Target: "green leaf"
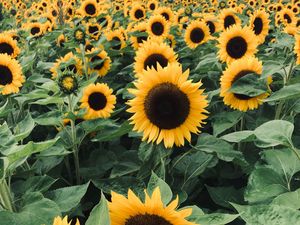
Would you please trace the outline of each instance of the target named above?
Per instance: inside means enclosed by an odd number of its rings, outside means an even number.
[[[212,117],[213,123],[212,125],[213,127],[214,136],[217,136],[230,128],[231,128],[240,121],[240,120],[243,115],[243,113],[239,111],[235,111],[231,112],[223,112],[216,115]]]
[[[4,150],[15,144],[16,144],[16,142],[15,138],[9,128],[6,122],[5,122],[1,125],[0,126],[0,153],[2,149]]]
[[[286,224],[300,225],[300,212],[297,210],[281,206],[275,205],[263,205],[245,206],[234,204],[232,204],[235,208],[240,214],[241,218],[249,225],[288,225]]]
[[[151,195],[157,187],[159,187],[163,203],[166,205],[170,202],[173,196],[172,190],[171,189],[167,183],[162,179],[157,176],[153,171],[149,181],[147,189],[148,194]]]
[[[213,213],[211,214],[206,214],[202,216],[199,216],[194,222],[198,224],[205,225],[222,225],[227,224],[233,221],[240,216],[238,215],[240,214],[233,214],[217,213]]]
[[[246,130],[244,131],[239,131],[228,134],[221,137],[221,139],[225,140],[225,141],[234,143],[247,142],[253,141],[255,138],[254,133],[255,132]]]
[[[296,83],[291,85],[285,86],[278,91],[274,92],[270,97],[264,100],[266,102],[280,101],[283,100],[295,99],[300,97],[300,83]]]
[[[31,116],[29,112],[28,112],[27,116],[19,123],[17,124],[15,128],[14,127],[16,141],[20,141],[24,139],[29,136],[32,130],[34,129],[35,123]]]
[[[272,204],[277,205],[284,206],[289,208],[296,209],[296,210],[300,209],[300,189],[295,190],[297,191],[284,193],[275,198],[272,202]]]
[[[283,68],[282,64],[278,62],[274,61],[265,61],[263,64],[263,69],[262,76],[260,77],[265,78],[269,76],[273,76],[272,75],[277,73],[281,71]]]
[[[110,221],[109,212],[107,201],[102,192],[101,195],[101,199],[99,204],[94,207],[90,214],[90,216],[86,222],[85,225],[110,225]]]
[[[111,129],[112,128],[117,126],[112,120],[106,119],[95,119],[97,120],[93,120],[83,121],[79,126],[81,127],[86,131],[84,132],[89,133],[98,131],[102,130],[107,127]]]
[[[265,123],[260,126],[254,130],[254,133],[257,138],[263,143],[258,145],[265,147],[272,147],[280,145],[289,146],[292,144],[291,138],[294,129],[294,125],[291,123],[287,121],[281,120],[274,120]]]
[[[79,204],[82,198],[85,194],[89,185],[89,183],[87,183],[87,184],[62,188],[46,193],[45,196],[53,201],[60,207],[62,213],[63,212],[68,212]]]
[[[62,98],[59,96],[48,96],[48,97],[41,99],[31,103],[30,104],[43,105],[56,104],[60,104],[61,106],[64,102],[63,98]]]
[[[250,73],[246,75],[235,81],[232,85],[229,91],[236,94],[245,95],[251,97],[255,97],[262,94],[267,92],[268,90],[268,86],[266,80],[262,79],[261,78],[261,77],[254,73]]]
[[[1,117],[5,117],[13,110],[9,107],[8,103],[9,101],[7,100],[4,105],[3,104],[0,108],[0,119]]]

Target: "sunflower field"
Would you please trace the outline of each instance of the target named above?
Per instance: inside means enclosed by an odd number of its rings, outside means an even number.
[[[0,0],[0,225],[251,225],[300,225],[300,0],[67,0]]]

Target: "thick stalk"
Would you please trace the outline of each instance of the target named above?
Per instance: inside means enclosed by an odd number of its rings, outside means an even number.
[[[7,210],[11,212],[14,212],[15,210],[13,203],[11,194],[10,189],[7,184],[6,180],[4,179],[2,180],[0,180],[0,197],[1,205]]]

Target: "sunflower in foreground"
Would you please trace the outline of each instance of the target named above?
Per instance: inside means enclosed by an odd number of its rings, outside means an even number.
[[[207,26],[205,22],[199,21],[192,21],[188,26],[186,30],[185,37],[185,41],[189,48],[194,49],[200,45],[204,43],[209,39],[210,33],[209,27]]]
[[[131,89],[128,91],[136,97],[128,102],[129,107],[128,112],[135,114],[130,118],[131,122],[134,126],[133,130],[143,133],[143,141],[148,139],[148,143],[156,141],[157,145],[163,141],[166,148],[171,148],[174,144],[177,146],[184,146],[184,138],[191,142],[191,133],[199,133],[199,128],[204,123],[203,120],[207,118],[205,108],[208,104],[206,97],[203,93],[204,89],[198,89],[202,86],[201,82],[193,83],[188,79],[189,71],[183,72],[180,64],[176,63],[172,63],[163,69],[159,64],[156,71],[154,68],[142,71],[138,76],[140,79],[134,83],[136,89]]]
[[[73,221],[68,222],[68,217],[66,216],[63,218],[62,218],[58,216],[59,217],[55,217],[53,223],[53,225],[71,225],[71,222]],[[80,225],[80,223],[78,219],[77,220],[75,225]]]
[[[258,39],[258,43],[260,44],[264,43],[265,39],[265,38],[268,34],[269,30],[269,25],[270,21],[268,17],[269,17],[268,13],[267,13],[263,10],[257,10],[250,18],[250,26],[254,33],[257,37]]]
[[[227,68],[223,73],[220,80],[221,86],[221,90],[220,95],[223,99],[224,103],[234,109],[242,111],[246,111],[256,109],[263,103],[263,100],[269,96],[269,93],[264,93],[260,95],[253,97],[241,94],[237,94],[230,92],[230,88],[231,88],[234,82],[246,75],[251,73],[255,73],[256,75],[261,76],[262,72],[262,62],[257,60],[259,59],[252,57],[237,60],[230,64]],[[271,79],[268,79],[268,83],[271,83]]]
[[[81,99],[81,103],[80,108],[86,109],[87,111],[84,117],[85,120],[91,119],[102,118],[106,118],[110,117],[111,113],[112,113],[116,103],[116,96],[112,94],[113,90],[109,88],[110,87],[106,84],[102,83],[99,83],[95,84],[91,84],[89,85],[84,89],[83,96]]]
[[[20,54],[20,50],[17,45],[17,41],[12,38],[9,34],[0,34],[0,54],[7,54],[13,58],[15,58]]]
[[[295,36],[295,44],[294,51],[297,56],[297,64],[300,65],[300,34],[299,34]]]
[[[218,40],[219,44],[218,46],[219,48],[218,56],[222,62],[230,63],[238,59],[240,59],[246,57],[253,56],[257,51],[257,39],[254,33],[249,27],[245,27],[243,28],[239,26],[235,25],[225,31],[221,34]]]
[[[25,81],[25,79],[22,73],[22,69],[18,61],[10,57],[9,55],[5,54],[0,54],[0,93],[4,95],[7,95],[13,93],[18,93],[20,89],[20,88]]]
[[[177,56],[172,48],[165,43],[160,42],[151,40],[143,43],[140,47],[136,53],[134,68],[137,77],[143,70],[147,70],[148,68],[152,68],[156,69],[158,64],[162,67],[167,67],[168,63],[177,62]]]
[[[161,197],[160,189],[156,188],[151,196],[145,191],[145,202],[142,202],[130,189],[128,192],[128,196],[127,198],[122,195],[112,192],[112,201],[109,205],[109,210],[111,221],[111,225],[196,225],[195,223],[187,221],[186,218],[192,214],[192,209],[188,208],[179,210],[176,210],[178,203],[178,197],[168,205],[164,207]]]

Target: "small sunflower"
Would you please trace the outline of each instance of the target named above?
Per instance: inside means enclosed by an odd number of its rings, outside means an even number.
[[[112,18],[108,15],[102,14],[102,16],[101,14],[97,20],[98,24],[102,27],[100,28],[108,30],[111,28],[112,24]]]
[[[221,34],[218,40],[219,44],[218,46],[219,48],[218,56],[222,62],[225,62],[230,63],[238,59],[250,56],[253,56],[257,51],[257,39],[254,33],[249,27],[245,27],[243,28],[239,26],[233,25],[235,26],[232,26]]]
[[[148,39],[148,34],[146,33],[147,29],[147,23],[143,22],[140,23],[133,27],[131,31],[134,32],[138,32],[139,34],[137,36],[133,35],[130,38],[130,39],[132,43],[132,47],[133,45],[134,49],[138,49],[140,45]],[[145,35],[140,35],[143,33],[145,33]]]
[[[45,28],[43,24],[36,22],[32,22],[34,23],[30,23],[25,25],[25,29],[29,30],[30,35],[36,37],[38,37],[44,34],[45,30]]]
[[[219,31],[219,23],[217,19],[218,18],[213,15],[209,14],[205,16],[204,19],[205,22],[209,29],[210,34],[212,35],[217,32]]]
[[[17,41],[12,38],[9,34],[0,34],[0,54],[7,54],[13,58],[15,58],[20,54],[20,50],[18,46],[17,45]]]
[[[96,23],[90,23],[92,22],[86,24],[86,30],[88,35],[92,38],[96,40],[98,40],[98,39],[101,34],[101,27],[100,25]]]
[[[139,78],[134,84],[136,88],[128,91],[136,97],[128,102],[129,107],[128,112],[135,114],[130,118],[131,122],[134,126],[133,130],[139,132],[143,132],[143,141],[154,142],[158,143],[164,142],[165,147],[169,148],[174,145],[183,147],[185,138],[191,142],[191,133],[199,133],[199,128],[204,123],[203,120],[207,118],[205,109],[208,103],[201,87],[201,82],[197,83],[193,83],[188,79],[189,71],[183,72],[180,64],[176,63],[172,63],[163,69],[159,64],[156,71],[154,68],[142,71],[138,76]]]
[[[58,84],[62,92],[69,95],[69,94],[76,93],[76,92],[78,88],[78,81],[76,77],[73,73],[66,73],[62,75],[61,75],[58,81]]]
[[[141,20],[145,18],[146,14],[145,7],[144,9],[143,5],[139,4],[135,3],[130,11],[130,16],[131,20],[136,21],[137,21]]]
[[[126,47],[126,44],[124,36],[122,32],[120,31],[122,30],[116,30],[106,33],[106,37],[108,41],[112,43],[112,49],[115,50],[120,50]]]
[[[95,0],[84,0],[83,2],[82,0],[81,6],[79,12],[80,10],[80,12],[83,16],[92,17],[96,17],[98,14],[98,8],[97,1]]]
[[[287,8],[284,8],[284,9],[280,11],[280,17],[282,22],[287,25],[287,24],[291,24],[295,22],[296,18],[296,17],[292,10]]]
[[[246,111],[256,109],[263,103],[263,99],[267,98],[269,95],[269,93],[265,93],[255,97],[251,97],[246,95],[231,93],[230,89],[235,81],[248,74],[253,73],[257,74],[259,77],[262,73],[262,63],[257,59],[253,57],[242,58],[231,63],[223,73],[220,80],[221,86],[221,90],[220,95],[223,99],[224,103],[234,109],[242,111]]]
[[[73,221],[68,222],[68,217],[66,216],[63,218],[59,217],[55,217],[53,223],[53,225],[71,225],[71,222]],[[75,225],[80,225],[80,223],[78,219],[77,220]]]
[[[79,27],[77,27],[74,31],[73,35],[75,40],[80,43],[84,43],[85,42],[85,38],[86,34],[84,30],[85,29],[83,29]]]
[[[57,39],[57,46],[62,47],[64,47],[66,40],[66,38],[64,34],[63,34],[59,35],[59,37]]]
[[[152,40],[150,40],[141,45],[141,47],[137,50],[136,54],[134,66],[134,70],[136,74],[137,75],[143,71],[153,67],[156,70],[158,63],[161,67],[165,67],[169,64],[167,63],[177,62],[177,56],[172,48],[167,45],[167,44],[160,42]]]
[[[172,23],[174,20],[174,15],[172,9],[169,7],[159,7],[156,11],[155,9],[155,13],[162,15],[167,21]]]
[[[110,117],[111,113],[112,113],[116,103],[116,96],[112,94],[113,90],[109,88],[110,87],[106,84],[102,83],[99,83],[95,84],[91,84],[89,85],[84,89],[83,96],[81,99],[81,103],[80,108],[86,109],[87,111],[83,119],[87,119],[106,118]]]
[[[178,197],[168,205],[164,207],[161,197],[160,189],[156,188],[153,192],[151,196],[145,191],[145,202],[143,202],[130,190],[128,190],[128,196],[127,198],[122,195],[112,192],[112,200],[109,204],[109,210],[111,221],[111,225],[150,225],[197,225],[194,223],[190,222],[185,218],[192,214],[192,208],[187,208],[179,210],[176,209],[178,205]]]
[[[236,25],[240,25],[241,23],[241,22],[238,16],[236,16],[236,14],[234,10],[232,9],[223,9],[220,14],[219,17],[220,22],[222,26],[222,29],[227,29],[231,26]]]
[[[18,93],[20,89],[20,88],[25,81],[25,79],[22,73],[22,69],[18,61],[10,57],[9,55],[5,54],[0,54],[0,90],[2,95],[7,95],[13,93]]]
[[[160,37],[163,38],[167,36],[169,32],[170,26],[169,28],[169,24],[166,20],[162,15],[154,15],[150,17],[148,21],[147,31],[150,36]]]
[[[260,44],[264,43],[265,39],[265,38],[268,34],[269,30],[269,24],[270,22],[268,18],[270,16],[263,10],[257,10],[250,18],[250,26],[254,33],[256,35],[258,39],[258,43]]]
[[[209,28],[206,24],[205,22],[199,21],[192,21],[188,26],[185,33],[185,41],[189,48],[194,49],[200,45],[204,43],[209,39],[210,33]]]
[[[96,55],[90,58],[90,63],[91,63],[94,65],[90,68],[91,72],[97,72],[98,75],[102,77],[106,75],[108,72],[111,66],[111,60],[106,51],[104,50],[101,51]],[[98,49],[94,48],[88,53],[92,53]]]
[[[299,34],[295,36],[295,44],[294,51],[297,56],[297,63],[299,66],[300,62],[300,34]]]
[[[149,0],[147,3],[147,8],[152,11],[154,11],[158,8],[159,2],[158,4],[158,0]]]

